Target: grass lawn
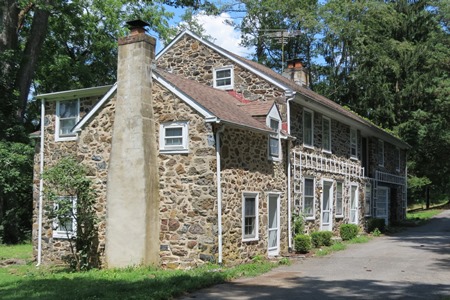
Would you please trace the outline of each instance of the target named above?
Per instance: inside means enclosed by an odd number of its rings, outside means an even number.
[[[255,276],[267,272],[279,264],[258,258],[252,263],[239,265],[232,268],[227,268],[214,265],[208,265],[195,269],[185,271],[181,270],[163,270],[155,268],[145,267],[114,270],[93,270],[85,272],[71,272],[61,267],[52,267],[42,266],[37,268],[31,260],[31,245],[9,246],[0,246],[0,260],[19,257],[29,259],[26,265],[18,265],[0,266],[0,299],[6,300],[11,299],[170,299],[188,292],[244,276]]]
[[[407,219],[409,220],[414,219],[424,220],[427,220],[443,211],[443,209],[431,209],[429,210],[424,210],[416,211],[409,213],[408,211],[407,215]]]

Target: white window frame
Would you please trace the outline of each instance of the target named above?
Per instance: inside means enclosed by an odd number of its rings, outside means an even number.
[[[385,156],[384,145],[384,141],[379,139],[378,142],[377,148],[378,160],[378,165],[383,167],[384,165]]]
[[[344,216],[344,182],[342,181],[337,181],[336,184],[335,204],[336,205],[335,216],[337,218],[343,218]],[[339,215],[338,210],[338,206],[339,184],[341,188],[340,203],[341,208],[341,212]]]
[[[189,137],[188,133],[189,121],[174,121],[172,122],[160,123],[159,142],[159,148],[161,153],[178,154],[189,153],[189,146],[188,148],[189,142],[188,137]],[[181,134],[182,141],[181,145],[166,145],[166,130],[171,128],[182,128],[182,136]]]
[[[243,192],[242,197],[242,241],[244,242],[253,241],[257,241],[259,238],[259,208],[258,210],[259,204],[259,193],[255,192]],[[248,198],[254,198],[255,200],[255,207],[254,211],[255,215],[250,217],[255,218],[254,223],[254,229],[252,234],[250,235],[246,235],[245,232],[245,222],[248,217],[246,214],[246,199],[250,199]]]
[[[66,239],[71,238],[76,236],[76,220],[73,216],[72,219],[72,231],[62,230],[58,230],[59,227],[60,229],[60,224],[58,218],[54,218],[53,220],[52,233],[53,238]],[[70,199],[72,202],[72,212],[74,216],[76,213],[76,207],[77,197],[75,196],[59,196],[58,198],[60,202],[63,199]],[[53,203],[53,208],[56,212],[58,209],[58,203]]]
[[[331,119],[327,117],[323,116],[322,119],[322,151],[326,153],[330,153],[332,152],[331,135]],[[328,141],[328,145],[329,147],[328,150],[325,146],[325,141]],[[328,130],[328,134],[326,136],[325,133],[325,129]],[[325,122],[328,122],[328,126],[326,126]]]
[[[371,183],[366,183],[365,188],[365,195],[364,193],[365,199],[365,216],[370,216],[372,215],[371,211],[372,213],[372,187]]]
[[[56,104],[55,125],[55,141],[70,141],[75,140],[77,139],[77,135],[76,133],[70,134],[60,134],[60,123],[62,118],[60,116],[60,107],[61,103],[68,102],[75,102],[76,100],[77,106],[77,114],[75,122],[75,124],[79,122],[80,116],[80,100],[78,99],[71,99],[73,100],[57,101],[56,100]]]
[[[218,89],[229,90],[233,90],[234,88],[234,70],[233,66],[226,66],[222,67],[214,68],[213,73],[213,87]],[[225,71],[223,70],[230,70],[230,84],[228,85],[217,85],[217,81],[228,77],[221,78],[217,78],[217,72],[221,71]]]
[[[349,208],[349,223],[358,225],[359,217],[359,188],[357,183],[351,183],[350,186],[350,196],[348,204]],[[356,207],[355,210],[355,222],[352,222],[351,218],[352,210],[352,199],[353,195],[355,198]],[[355,192],[353,194],[353,188]]]
[[[357,130],[354,128],[350,128],[350,158],[353,159],[358,159],[358,139]]]
[[[280,161],[282,157],[281,148],[280,129],[281,131],[281,120],[275,118],[271,118],[269,117],[267,121],[268,125],[271,129],[276,130],[276,133],[272,134],[269,135],[268,142],[268,156],[269,160]],[[278,146],[278,153],[279,154],[275,155],[271,152],[271,142],[272,140],[276,141]],[[273,129],[272,122],[276,122],[278,123],[278,127]]]
[[[315,179],[306,177],[303,181],[303,186],[302,205],[302,210],[306,220],[314,220],[316,211],[315,210],[316,203],[315,186]],[[306,200],[312,201],[312,214],[310,215],[306,214],[305,210],[305,206]],[[313,194],[311,195],[306,195],[306,181],[312,180],[312,190]]]
[[[311,110],[304,108],[303,111],[303,143],[304,147],[310,148],[314,148],[314,112]],[[311,115],[311,120],[310,127],[311,127],[310,131],[311,139],[311,143],[306,143],[306,135],[307,129],[305,125],[306,123],[305,119],[306,121],[305,114],[308,113]]]

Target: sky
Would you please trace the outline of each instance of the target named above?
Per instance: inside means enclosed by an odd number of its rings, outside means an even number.
[[[240,35],[240,31],[237,30],[232,26],[226,23],[226,20],[233,21],[231,15],[227,13],[222,13],[217,16],[209,16],[200,12],[200,13],[196,15],[197,21],[202,24],[206,34],[211,36],[216,40],[212,41],[217,45],[227,50],[244,57],[248,57],[252,54],[252,50],[243,47],[239,45],[241,40]],[[180,18],[183,13],[183,9],[178,8],[178,9],[167,7],[168,10],[174,12],[175,15],[171,22],[171,26],[176,26],[180,22]],[[159,43],[160,47],[157,46],[157,53],[162,49],[162,43]]]

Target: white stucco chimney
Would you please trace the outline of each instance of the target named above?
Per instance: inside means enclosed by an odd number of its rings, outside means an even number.
[[[159,264],[159,188],[155,123],[153,110],[152,87],[152,64],[155,54],[155,46],[156,40],[145,33],[145,28],[148,24],[139,20],[126,22],[131,32],[128,36],[119,39],[117,81],[117,89],[114,124],[113,128],[111,152],[108,170],[107,196],[106,243],[105,251],[107,267],[124,267],[134,265],[144,265]]]

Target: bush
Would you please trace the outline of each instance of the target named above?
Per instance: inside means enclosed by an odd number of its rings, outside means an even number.
[[[385,219],[375,218],[369,218],[367,222],[367,232],[372,232],[377,228],[382,233],[386,232],[385,231],[386,226],[385,223]]]
[[[332,245],[332,241],[331,239],[333,235],[334,234],[330,231],[317,231],[319,232],[314,232],[311,234],[311,238],[312,244],[315,248],[318,248],[322,246],[328,246]]]
[[[359,228],[358,227],[356,224],[342,224],[340,227],[340,235],[343,241],[344,240],[350,240],[354,238],[358,235]]]
[[[298,234],[303,234],[304,232],[304,219],[302,215],[300,214],[294,214],[292,218],[293,218],[294,228],[294,236],[296,236]]]
[[[296,252],[304,253],[308,253],[311,249],[312,247],[311,242],[311,238],[309,235],[301,234],[297,234],[294,239],[294,243]]]

